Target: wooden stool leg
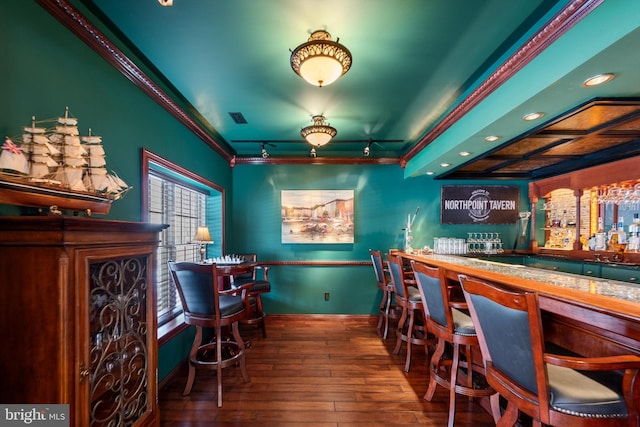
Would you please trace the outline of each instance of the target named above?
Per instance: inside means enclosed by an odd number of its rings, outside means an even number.
[[[217,406],[222,408],[222,342],[221,327],[217,325],[216,329],[216,349],[217,371],[216,369],[217,377],[217,391],[218,397]]]
[[[384,324],[383,339],[386,339],[388,337],[389,323],[390,313],[392,305],[393,298],[393,294],[389,291],[385,291],[386,297],[386,302],[384,312]]]
[[[400,351],[402,344],[402,337],[404,334],[404,325],[406,321],[407,317],[407,309],[408,308],[404,307],[403,308],[402,314],[399,320],[398,325],[396,329],[397,333],[397,336],[396,345],[393,351],[393,354],[397,355]]]
[[[244,381],[246,382],[250,382],[250,378],[247,371],[246,366],[246,359],[244,353],[246,349],[244,341],[241,336],[239,330],[239,326],[237,322],[232,324],[232,333],[235,340],[238,346],[238,352],[242,353],[242,355],[238,361]]]
[[[195,378],[195,373],[196,369],[192,361],[196,360],[198,349],[202,341],[202,327],[196,325],[196,334],[194,338],[194,341],[189,354],[189,362],[187,383],[183,392],[183,396],[186,396],[190,394]]]
[[[378,314],[379,312],[377,327],[379,337],[380,335],[382,338],[386,338],[382,331],[383,326],[385,319],[385,313],[387,302],[387,291],[383,289],[382,298],[379,307]]]
[[[455,415],[456,385],[460,359],[460,353],[459,344],[453,344],[453,359],[451,367],[450,386],[449,394],[450,396],[448,422],[448,427],[454,427]]]
[[[435,377],[435,372],[439,367],[439,362],[445,350],[445,341],[441,339],[438,339],[437,345],[433,355],[430,361],[430,368],[429,383],[427,391],[423,398],[424,400],[431,401],[435,393],[437,387],[437,383]]]
[[[409,322],[407,330],[407,339],[406,358],[404,371],[409,373],[411,360],[412,352],[412,346],[413,332],[415,320],[415,310],[410,309],[409,314]]]
[[[472,346],[465,346],[465,354],[467,366],[467,388],[472,389],[473,387],[473,375],[474,369],[473,371]],[[468,401],[473,401],[473,396],[468,396]]]
[[[508,404],[506,409],[499,421],[496,425],[496,427],[513,427],[517,420],[519,415],[519,411],[516,406],[512,404]],[[540,422],[534,420],[534,426],[540,427],[541,426]]]
[[[256,307],[256,315],[261,319],[260,322],[263,338],[267,337],[265,318],[262,302],[261,297],[259,293],[255,295]]]

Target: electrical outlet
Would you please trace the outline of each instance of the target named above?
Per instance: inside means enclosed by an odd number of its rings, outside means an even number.
[[[324,295],[324,299],[325,301],[329,301],[330,297],[330,293],[329,292],[325,292]]]

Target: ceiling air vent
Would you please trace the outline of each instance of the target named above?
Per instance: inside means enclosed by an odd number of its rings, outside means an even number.
[[[247,122],[245,118],[242,113],[238,112],[229,112],[229,114],[236,124],[247,124]]]

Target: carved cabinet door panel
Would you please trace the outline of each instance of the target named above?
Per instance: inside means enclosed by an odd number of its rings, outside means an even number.
[[[157,417],[156,400],[157,393],[156,362],[155,291],[153,285],[153,248],[128,248],[78,251],[78,284],[82,284],[78,314],[79,338],[78,382],[80,387],[78,418],[83,426],[135,426],[152,425]]]

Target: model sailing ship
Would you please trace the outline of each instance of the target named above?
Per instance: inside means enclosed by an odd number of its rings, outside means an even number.
[[[22,135],[16,138],[6,137],[0,152],[0,203],[5,203],[49,209],[52,213],[60,213],[60,209],[99,213],[108,214],[112,202],[120,198],[131,188],[113,172],[109,173],[106,166],[105,155],[100,136],[91,135],[91,129],[87,136],[79,136],[77,119],[69,116],[68,107],[64,116],[56,119],[39,122],[32,118],[31,126],[24,126]],[[45,123],[51,123],[51,127],[40,127]]]

